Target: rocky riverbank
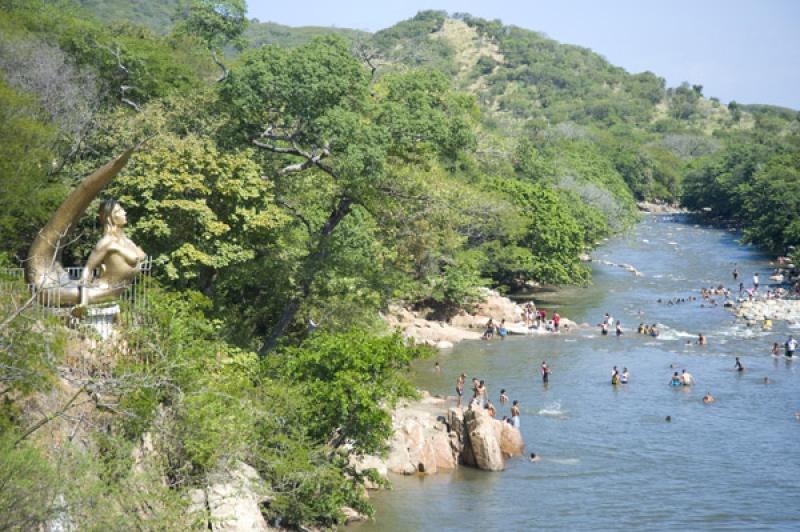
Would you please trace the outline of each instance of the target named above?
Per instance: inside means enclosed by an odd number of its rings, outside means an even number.
[[[795,323],[800,322],[800,300],[796,299],[777,300],[773,299],[769,300],[764,300],[744,301],[735,308],[736,316],[748,322],[759,322],[765,319],[777,321],[787,321]]]
[[[452,348],[454,344],[464,340],[476,340],[481,338],[490,318],[497,324],[503,319],[510,334],[532,334],[540,331],[529,329],[523,321],[524,309],[512,300],[492,290],[487,289],[484,294],[485,298],[483,302],[475,306],[471,312],[462,311],[448,320],[431,319],[431,312],[427,310],[413,311],[398,305],[390,305],[389,312],[382,316],[384,320],[391,328],[399,329],[406,338],[412,338],[418,343],[422,343],[442,349]],[[575,323],[568,319],[561,317],[562,330],[568,330],[575,327]]]
[[[434,474],[440,472],[451,471],[460,465],[469,466],[488,471],[500,471],[505,469],[506,459],[523,454],[524,444],[519,430],[507,423],[489,416],[488,411],[474,403],[466,407],[453,407],[450,400],[433,396],[423,391],[421,400],[401,402],[392,413],[394,434],[389,444],[387,457],[367,456],[358,461],[355,467],[359,470],[372,468],[385,477],[389,472],[399,474]]]
[[[664,214],[668,215],[673,214],[685,214],[690,212],[689,210],[679,206],[678,204],[671,204],[660,202],[653,202],[641,201],[636,203],[640,211],[652,214]]]

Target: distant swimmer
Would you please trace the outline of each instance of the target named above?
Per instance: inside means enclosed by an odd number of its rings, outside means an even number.
[[[620,380],[620,378],[618,370],[616,366],[614,366],[611,373],[611,385],[615,385],[619,384]]]
[[[763,384],[771,384],[772,382],[767,375],[763,379]]]
[[[681,379],[677,371],[675,371],[671,379],[670,384],[673,386],[680,386],[681,384]]]
[[[543,361],[540,370],[542,376],[542,380],[544,384],[548,384],[549,380],[549,375],[551,374],[551,370],[550,369],[545,361]]]
[[[691,373],[690,373],[684,369],[682,371],[681,379],[681,383],[685,386],[690,386],[694,384],[695,382],[693,377]]]
[[[507,394],[505,389],[501,389],[500,393],[500,397],[499,399],[501,404],[507,404],[509,400],[509,398]]]
[[[623,384],[627,384],[629,381],[629,372],[628,370],[625,366],[622,373],[620,377],[620,383]]]
[[[540,461],[540,457],[534,453],[530,453],[530,457],[529,458],[530,462],[535,462],[533,463]]]
[[[713,396],[712,396],[709,391],[703,398],[702,400],[704,404],[709,404],[714,402],[715,400]]]
[[[771,352],[773,356],[777,356],[779,355],[780,345],[778,342],[774,342],[772,348]]]
[[[672,420],[671,416],[669,415],[667,415],[665,419],[666,422],[671,422]]]
[[[622,335],[623,334],[623,330],[621,324],[621,323],[618,319],[616,326],[616,336],[618,337]]]
[[[705,336],[701,333],[699,334],[698,335],[698,339],[697,341],[698,345],[706,345],[707,341]]]
[[[744,366],[740,360],[741,359],[737,356],[735,360],[735,367],[736,371],[740,372],[744,371],[745,367]]]

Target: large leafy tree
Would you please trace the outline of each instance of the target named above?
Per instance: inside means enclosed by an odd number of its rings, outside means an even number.
[[[454,161],[460,152],[474,145],[470,129],[470,116],[475,106],[471,99],[450,91],[447,79],[440,73],[412,71],[388,75],[374,84],[367,69],[353,57],[344,41],[333,37],[316,39],[292,51],[269,46],[245,54],[240,67],[233,70],[221,93],[229,108],[235,133],[240,141],[256,146],[265,152],[264,164],[268,178],[275,182],[278,193],[305,198],[316,191],[312,206],[306,208],[281,200],[302,224],[304,231],[304,249],[290,280],[283,307],[262,350],[269,351],[293,322],[302,302],[309,296],[318,273],[326,263],[335,230],[356,209],[363,209],[377,217],[389,205],[416,197],[413,180],[404,178],[398,169],[415,162],[440,159]],[[297,191],[297,183],[302,183],[304,188]]]
[[[221,60],[219,56],[224,46],[231,44],[237,47],[241,46],[241,37],[248,25],[246,14],[247,8],[245,0],[191,0],[188,5],[177,28],[179,33],[185,33],[194,36],[204,43],[212,55],[214,61],[222,71],[222,75],[219,81],[223,81],[228,78],[229,71],[227,67]]]

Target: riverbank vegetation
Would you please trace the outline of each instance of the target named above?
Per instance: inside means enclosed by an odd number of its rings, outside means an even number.
[[[156,281],[148,315],[141,327],[121,330],[113,368],[101,369],[101,354],[54,323],[44,323],[5,303],[0,329],[3,405],[0,409],[0,476],[10,487],[0,494],[0,528],[31,528],[46,522],[65,521],[86,529],[183,529],[191,525],[190,494],[224,465],[242,461],[255,467],[271,491],[262,513],[280,524],[333,526],[344,521],[343,506],[370,512],[348,455],[380,450],[392,425],[383,407],[414,392],[403,373],[411,361],[428,353],[386,332],[378,313],[397,301],[447,314],[474,303],[485,285],[507,292],[541,284],[578,284],[590,281],[579,255],[636,221],[636,200],[678,201],[747,224],[746,238],[778,252],[798,241],[798,115],[793,111],[709,100],[697,84],[670,88],[654,73],[629,74],[588,49],[557,43],[538,33],[469,16],[429,11],[376,33],[320,28],[292,28],[246,20],[243,0],[136,3],[65,0],[0,0],[0,136],[0,264],[18,266],[37,231],[81,178],[131,145],[146,141],[104,194],[118,198],[129,213],[128,235],[154,257]],[[75,242],[64,251],[64,264],[82,264],[101,231],[95,218],[88,214],[74,231]],[[134,459],[146,439],[156,459],[145,465]],[[89,350],[90,369],[77,370],[74,359]]]

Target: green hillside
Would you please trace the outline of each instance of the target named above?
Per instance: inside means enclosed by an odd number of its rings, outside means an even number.
[[[169,33],[179,7],[184,0],[78,0],[79,4],[102,20],[109,22],[127,22],[138,25],[144,26],[159,34]]]

